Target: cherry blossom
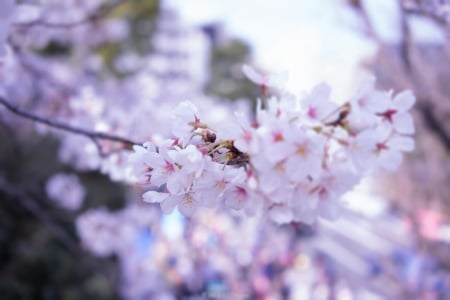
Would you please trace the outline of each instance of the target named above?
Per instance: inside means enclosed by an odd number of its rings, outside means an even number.
[[[333,219],[338,216],[341,196],[355,186],[363,176],[382,168],[392,171],[400,165],[404,152],[412,151],[414,147],[413,139],[408,135],[414,132],[409,110],[414,102],[414,96],[409,92],[403,92],[392,98],[390,93],[377,90],[372,79],[365,81],[352,100],[340,105],[331,101],[331,88],[324,84],[317,85],[309,94],[298,96],[285,92],[278,96],[268,98],[265,107],[259,102],[255,123],[234,117],[234,125],[220,127],[217,131],[203,121],[198,109],[193,103],[183,102],[175,110],[172,120],[173,138],[157,146],[145,147],[135,146],[135,153],[131,157],[133,166],[148,178],[150,189],[143,196],[146,202],[160,203],[163,212],[172,212],[176,206],[182,214],[191,216],[201,207],[218,207],[222,201],[230,209],[265,215],[274,221],[281,223],[295,221],[311,223],[319,217]],[[354,123],[363,120],[371,120],[363,126]]]
[[[11,112],[18,108],[34,109],[42,122],[29,126],[41,134],[52,134],[60,140],[59,159],[78,170],[97,170],[109,176],[112,180],[135,184],[144,190],[143,197],[146,202],[159,204],[165,213],[178,209],[183,215],[194,216],[202,208],[220,208],[265,216],[276,222],[313,222],[319,217],[332,217],[337,214],[340,197],[366,175],[381,169],[393,171],[400,165],[404,154],[414,149],[414,126],[410,110],[416,100],[409,90],[395,94],[377,89],[374,78],[368,78],[350,99],[334,99],[331,87],[322,82],[308,92],[295,94],[283,88],[286,75],[260,73],[248,66],[243,67],[243,73],[262,89],[262,99],[257,99],[256,112],[250,113],[250,104],[228,103],[202,95],[199,88],[204,82],[195,82],[195,91],[185,79],[171,78],[171,88],[158,73],[169,64],[162,55],[141,57],[135,52],[125,52],[112,63],[120,71],[133,73],[124,77],[104,76],[103,64],[98,55],[85,55],[106,41],[119,40],[130,30],[110,18],[89,24],[89,16],[100,7],[108,7],[106,1],[69,1],[48,1],[42,11],[28,11],[28,18],[51,27],[59,22],[71,30],[45,30],[32,22],[23,28],[24,37],[14,31],[12,41],[25,49],[44,49],[50,41],[68,41],[73,44],[72,59],[48,59],[23,51],[20,55],[11,48],[0,70],[0,89],[14,105],[4,104]],[[16,5],[14,1],[8,0],[0,3],[0,51],[5,49]],[[170,37],[158,34],[154,41],[156,49],[171,48]],[[50,129],[42,125],[56,124],[45,120],[50,117],[58,123]],[[43,84],[35,84],[37,77],[38,73]],[[140,66],[137,62],[141,60],[149,62]],[[77,135],[71,135],[61,129],[69,130]],[[40,101],[31,101],[38,94]],[[70,22],[78,24],[71,29]]]
[[[386,122],[392,125],[392,126],[398,133],[403,134],[414,134],[414,125],[412,117],[408,111],[411,109],[415,102],[415,98],[411,91],[405,91],[395,96],[391,101],[386,101],[387,106],[380,114]]]
[[[361,83],[354,96],[350,100],[351,109],[348,118],[349,123],[348,126],[354,133],[374,126],[377,122],[377,118],[375,114],[382,111],[386,106],[389,99],[388,98],[385,92],[376,90],[375,85],[375,77],[371,76],[367,76]]]
[[[332,113],[338,105],[330,100],[331,89],[326,83],[321,83],[313,88],[310,93],[305,95],[304,99],[302,100],[302,104],[304,108],[304,116],[313,122],[332,121],[327,118],[332,117]]]
[[[402,161],[403,157],[402,152],[406,152],[414,150],[414,141],[411,137],[402,135],[395,134],[389,127],[385,126],[380,126],[377,133],[377,137],[379,138],[379,142],[377,142],[375,152],[378,157],[378,159],[380,166],[388,170],[393,171],[397,169],[400,165]]]

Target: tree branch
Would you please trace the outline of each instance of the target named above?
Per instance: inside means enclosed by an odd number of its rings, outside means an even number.
[[[436,134],[439,139],[446,148],[448,150],[450,150],[450,136],[447,131],[443,128],[441,122],[438,120],[433,111],[433,108],[431,104],[423,104],[417,106],[418,109],[421,113],[424,119],[426,124],[430,130]]]
[[[383,42],[376,32],[371,20],[363,4],[362,4],[361,0],[349,0],[349,5],[355,9],[359,14],[365,27],[366,33],[368,37],[373,39],[375,41],[381,46],[383,46]]]
[[[91,131],[80,128],[74,127],[70,125],[60,122],[52,120],[32,114],[20,109],[13,105],[8,101],[1,97],[0,98],[0,104],[2,105],[11,112],[23,118],[55,128],[69,132],[75,134],[82,135],[94,140],[107,140],[121,143],[130,147],[134,145],[141,144],[134,141],[118,136],[100,132]]]
[[[416,15],[425,17],[433,21],[443,29],[448,37],[450,36],[450,25],[446,19],[445,17],[442,17],[432,12],[428,11],[418,8],[412,8],[404,7],[405,14],[406,13],[412,15]]]

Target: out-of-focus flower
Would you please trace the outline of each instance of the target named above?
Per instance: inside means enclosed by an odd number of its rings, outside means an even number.
[[[246,77],[256,84],[262,86],[264,90],[268,87],[273,87],[277,88],[284,85],[288,78],[288,73],[284,72],[268,74],[257,72],[255,69],[248,65],[243,65],[242,70]]]
[[[102,257],[113,254],[116,249],[117,243],[119,243],[116,234],[114,216],[110,214],[106,211],[101,209],[96,210],[92,210],[84,213],[77,218],[76,223],[77,232],[85,247],[87,248],[95,254]]]
[[[39,6],[28,4],[21,4],[17,6],[16,11],[14,18],[14,22],[17,23],[28,23],[36,21],[41,17],[42,12]]]
[[[9,33],[10,27],[14,17],[15,8],[16,8],[15,0],[2,0],[0,3],[0,57],[6,54],[6,42],[9,35]]]
[[[47,181],[46,188],[47,193],[50,199],[52,200],[60,206],[68,210],[76,210],[80,208],[83,202],[85,194],[85,190],[81,184],[78,178],[74,175],[60,173],[53,176]]]

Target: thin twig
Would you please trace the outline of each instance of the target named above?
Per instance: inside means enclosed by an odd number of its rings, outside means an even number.
[[[91,131],[84,129],[79,128],[60,122],[35,115],[22,110],[13,105],[8,101],[1,97],[0,98],[0,104],[2,105],[11,112],[17,115],[30,120],[36,122],[55,128],[76,134],[81,135],[97,140],[108,140],[121,143],[125,145],[131,146],[141,144],[134,141],[118,136],[100,132]]]
[[[367,36],[375,41],[381,46],[383,46],[383,43],[381,38],[379,37],[374,28],[371,20],[364,6],[361,1],[362,0],[351,0],[349,4],[359,13],[362,19],[363,23],[364,24]]]
[[[411,32],[408,21],[408,17],[406,13],[401,4],[399,4],[400,18],[401,30],[402,34],[402,38],[400,46],[401,55],[400,56],[402,60],[406,72],[411,74],[414,80],[414,73],[412,69],[411,54],[412,49],[414,44],[412,38]]]

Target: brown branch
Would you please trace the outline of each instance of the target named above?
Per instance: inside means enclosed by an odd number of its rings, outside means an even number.
[[[416,15],[425,17],[436,23],[438,25],[446,32],[447,37],[449,37],[450,33],[450,25],[446,19],[429,11],[423,10],[425,9],[415,8],[409,8],[405,7],[403,8],[405,12],[406,13],[412,15]]]
[[[50,28],[63,28],[68,29],[89,23],[92,23],[105,17],[114,10],[128,0],[119,0],[113,4],[91,14],[86,16],[80,20],[68,23],[56,23],[48,22],[44,20],[40,19],[33,21],[25,23],[17,23],[13,25],[20,27],[42,26]]]
[[[349,5],[355,9],[360,15],[364,24],[367,36],[373,39],[382,47],[383,43],[381,39],[376,32],[371,20],[368,14],[360,0],[350,0]]]
[[[90,131],[85,129],[74,127],[70,125],[60,122],[52,120],[29,113],[20,109],[13,105],[8,101],[1,97],[0,98],[0,104],[2,105],[11,112],[23,118],[55,128],[66,131],[71,133],[85,136],[91,139],[98,140],[107,140],[121,143],[125,145],[130,146],[141,144],[134,141],[118,136],[100,132]]]
[[[434,112],[433,105],[428,102],[430,101],[424,101],[423,104],[417,105],[419,112],[421,113],[428,128],[437,135],[438,139],[440,140],[447,150],[450,150],[450,136],[446,130],[443,127],[441,123],[436,116]]]
[[[407,72],[411,72],[412,70],[411,55],[411,50],[413,43],[411,32],[408,21],[408,17],[401,4],[399,4],[400,18],[402,37],[400,48],[401,55],[400,56],[405,68]],[[414,75],[414,71],[413,73],[410,75]]]

